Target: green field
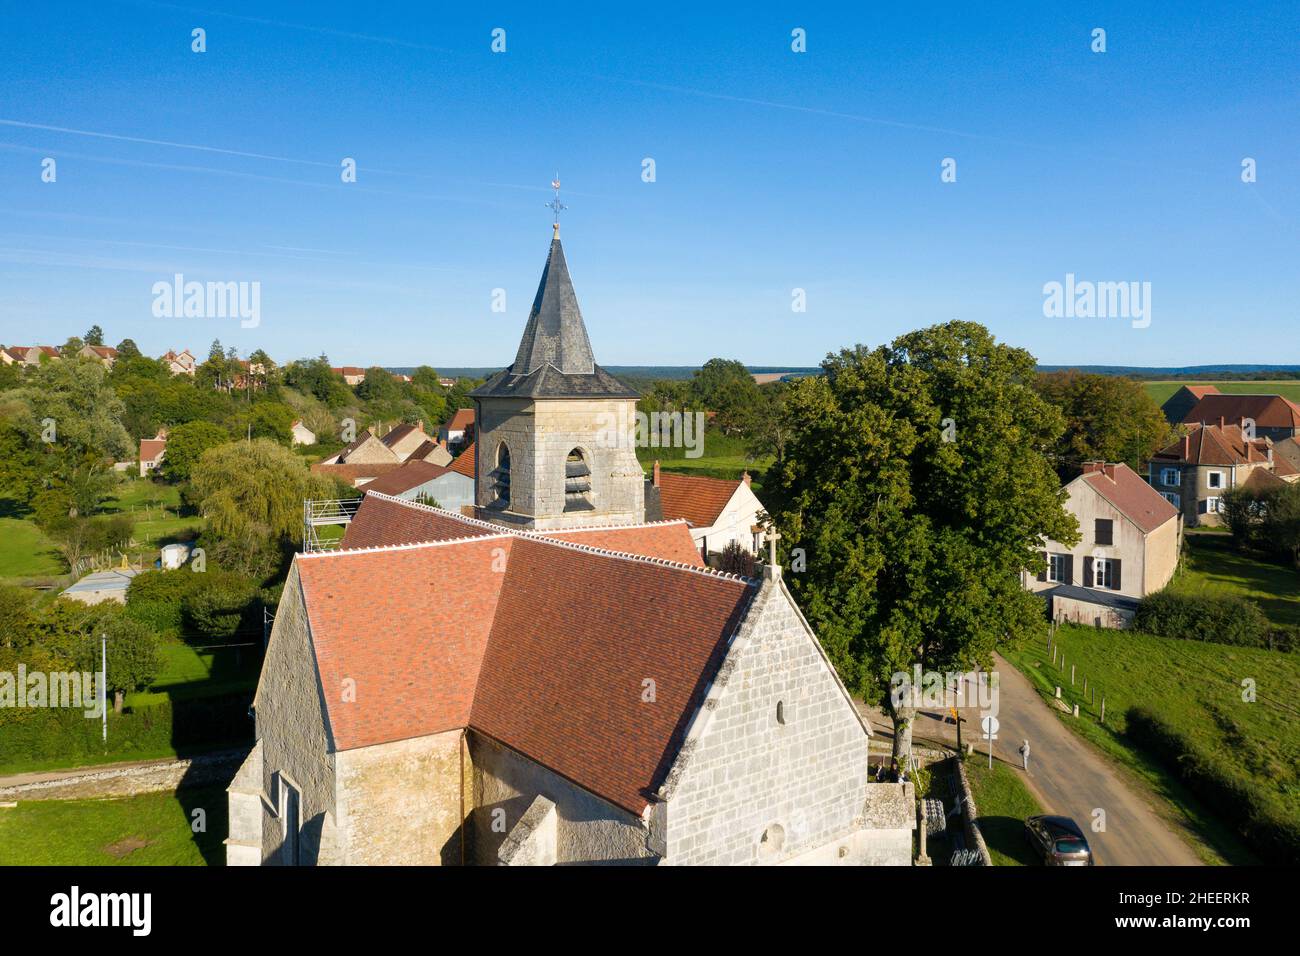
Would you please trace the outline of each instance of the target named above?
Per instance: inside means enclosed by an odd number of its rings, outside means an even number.
[[[1170,585],[1170,590],[1190,595],[1240,597],[1254,601],[1270,620],[1277,625],[1300,626],[1300,570],[1255,559],[1235,551],[1230,535],[1190,531],[1185,535],[1186,545],[1185,560]]]
[[[965,760],[965,767],[978,815],[978,825],[988,847],[993,864],[1000,866],[1036,865],[1042,861],[1036,859],[1024,835],[1024,819],[1044,812],[1022,781],[1019,770],[995,758],[990,771],[986,755],[976,752]]]
[[[1256,860],[1231,830],[1212,815],[1154,756],[1140,749],[1125,736],[1125,713],[1131,705],[1144,705],[1164,717],[1201,748],[1229,756],[1245,776],[1270,783],[1300,815],[1300,715],[1295,702],[1300,699],[1300,655],[1115,631],[1064,625],[1057,631],[1057,649],[1076,670],[1075,685],[1070,687],[1069,672],[1054,667],[1045,643],[1002,649],[1004,656],[1025,673],[1046,699],[1060,683],[1067,704],[1079,703],[1081,718],[1064,722],[1148,785],[1166,803],[1169,817],[1197,838],[1201,855],[1208,860],[1250,864]],[[1243,701],[1242,681],[1253,680],[1258,699],[1249,703]],[[1104,698],[1106,724],[1098,722]],[[1084,677],[1089,681],[1089,697],[1082,693]]]
[[[112,866],[117,865],[223,865],[224,856],[223,840],[227,831],[227,795],[222,787],[195,787],[172,792],[152,793],[120,798],[81,800],[49,800],[22,802],[14,808],[0,808],[0,865]],[[195,821],[202,820],[203,832],[194,833]]]
[[[27,578],[55,576],[65,573],[64,565],[55,545],[30,519],[0,518],[0,581],[8,580],[15,583]]]
[[[1221,392],[1231,394],[1278,394],[1300,404],[1300,381],[1294,379],[1277,381],[1142,381],[1143,386],[1159,406],[1185,385],[1213,385]]]
[[[135,520],[133,535],[141,550],[153,551],[168,543],[193,540],[199,533],[202,523],[198,516],[181,516],[180,486],[143,479],[133,478],[120,485],[101,507],[105,514],[130,513]]]

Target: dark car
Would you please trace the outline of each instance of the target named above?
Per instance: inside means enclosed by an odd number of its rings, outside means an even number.
[[[1094,866],[1093,855],[1084,833],[1072,818],[1061,816],[1041,815],[1028,818],[1025,822],[1026,837],[1047,866]]]

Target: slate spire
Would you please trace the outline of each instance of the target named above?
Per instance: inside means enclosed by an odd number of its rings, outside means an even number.
[[[514,376],[529,375],[542,366],[550,365],[564,374],[594,375],[595,364],[588,336],[569,274],[558,230],[552,240],[547,260],[512,369]]]

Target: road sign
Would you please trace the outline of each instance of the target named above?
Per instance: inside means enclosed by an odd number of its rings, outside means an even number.
[[[999,722],[997,718],[993,716],[986,716],[981,719],[981,725],[985,738],[996,739],[999,728]]]

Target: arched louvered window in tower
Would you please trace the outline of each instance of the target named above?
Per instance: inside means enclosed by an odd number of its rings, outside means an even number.
[[[565,498],[564,511],[569,512],[594,510],[591,498],[591,470],[581,449],[575,448],[568,453],[565,465]]]
[[[510,453],[506,444],[502,443],[498,446],[496,465],[489,476],[492,482],[493,499],[492,506],[506,509],[510,503]]]

